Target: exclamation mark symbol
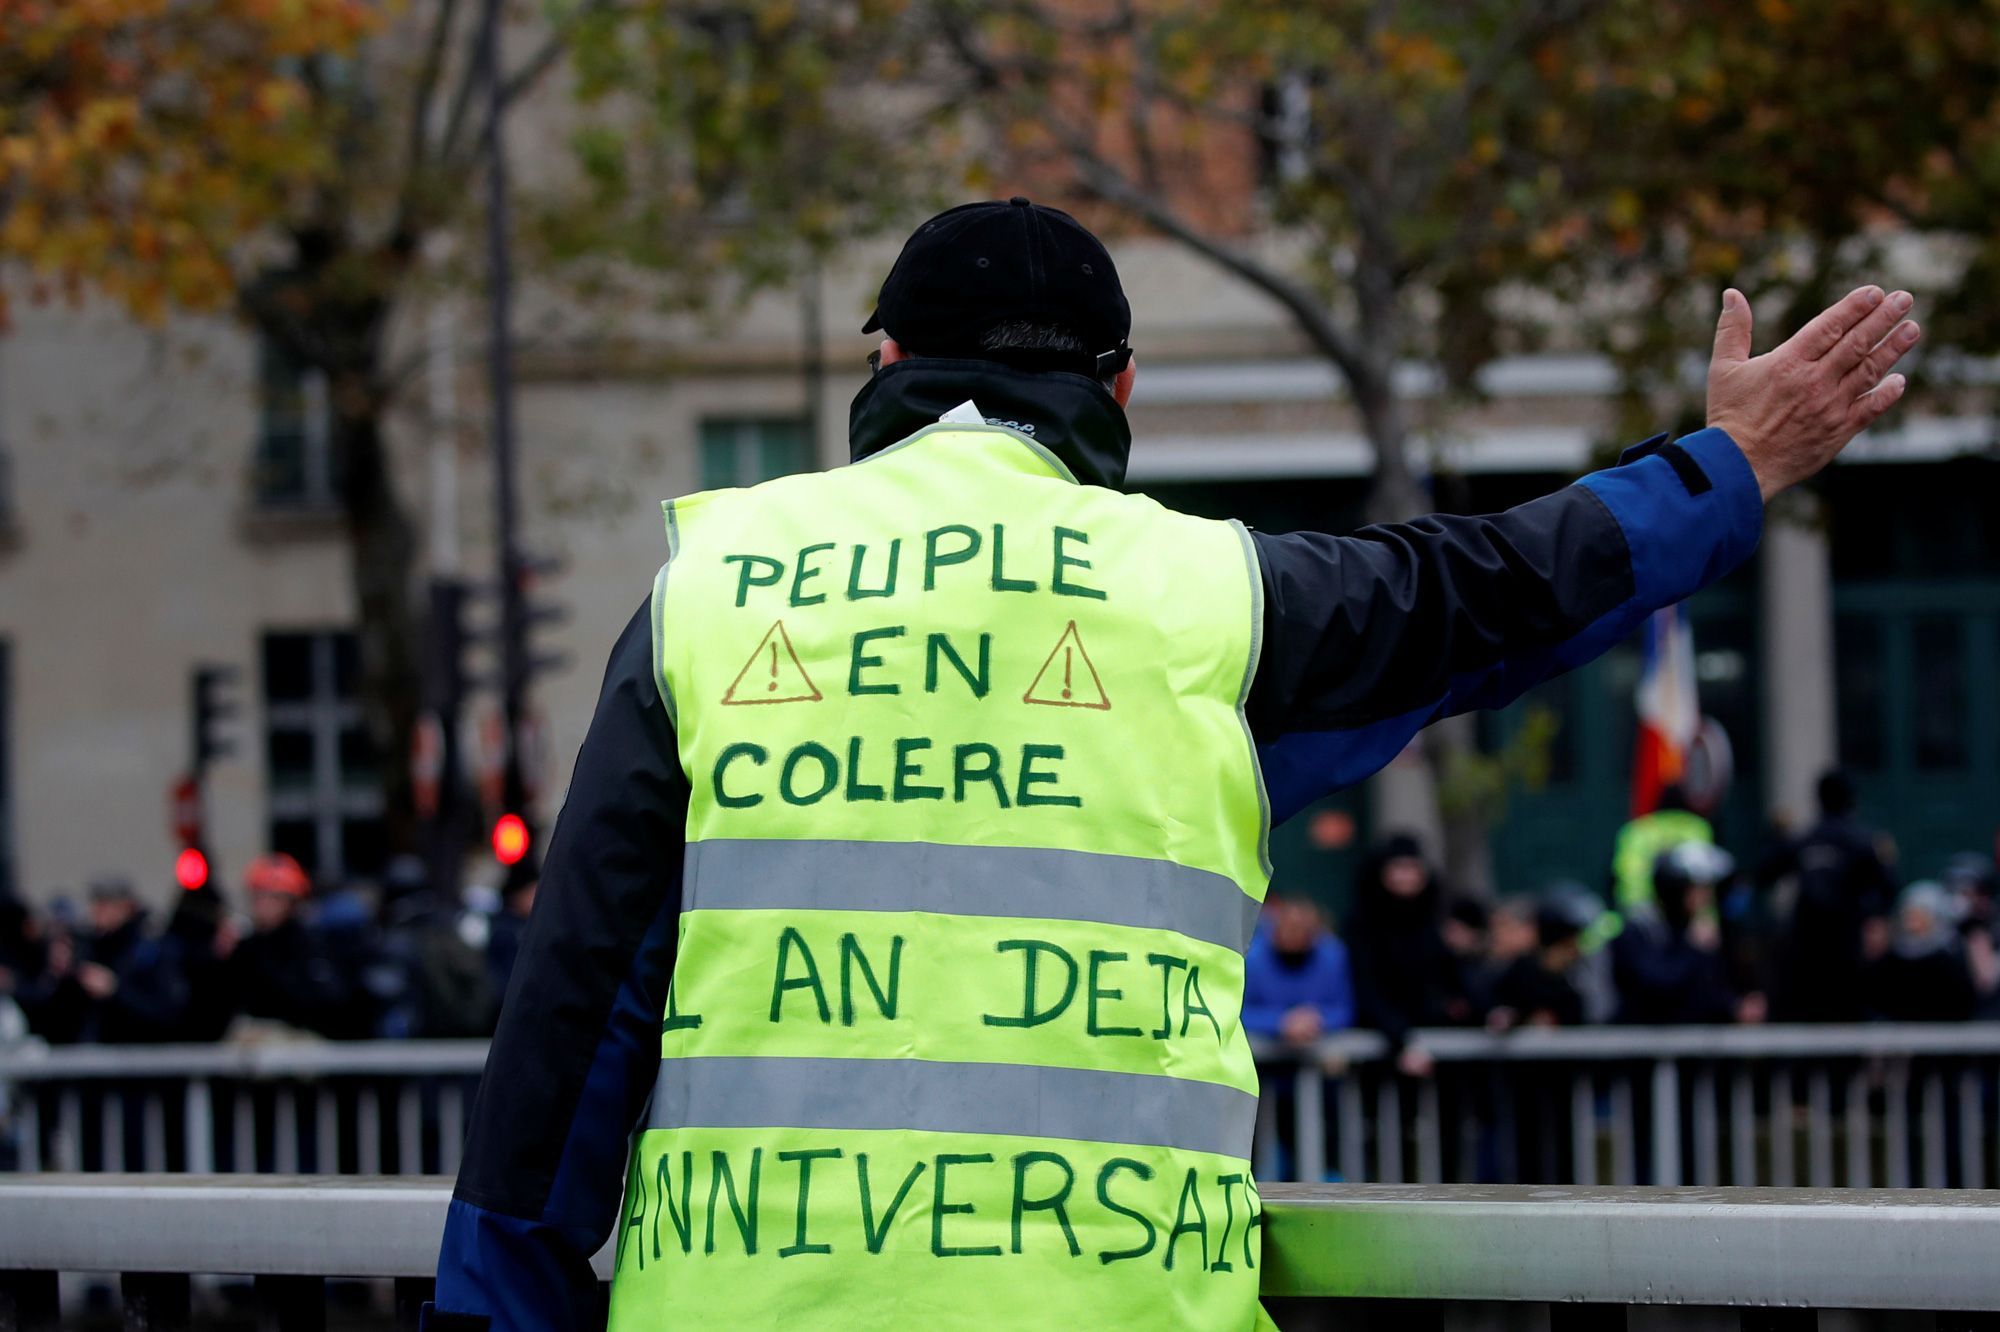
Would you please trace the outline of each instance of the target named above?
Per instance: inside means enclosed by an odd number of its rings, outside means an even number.
[[[767,685],[767,692],[775,692],[778,687],[778,666],[775,640],[770,645],[770,672],[771,678]]]
[[[1066,646],[1064,650],[1065,659],[1064,680],[1064,685],[1060,696],[1066,700],[1072,698],[1072,662],[1073,658],[1072,649]]]

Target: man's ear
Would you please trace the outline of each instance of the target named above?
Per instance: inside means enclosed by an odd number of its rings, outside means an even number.
[[[1112,383],[1112,395],[1121,408],[1129,404],[1136,378],[1136,354],[1128,357],[1127,365],[1119,373]]]
[[[879,350],[879,365],[884,367],[909,358],[908,354],[894,338],[884,337]]]

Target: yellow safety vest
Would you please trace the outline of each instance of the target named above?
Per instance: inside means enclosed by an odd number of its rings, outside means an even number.
[[[1258,1325],[1259,1203],[1248,1166],[1258,1084],[1240,1019],[1243,953],[1268,882],[1266,805],[1242,706],[1257,661],[1261,583],[1245,531],[1077,482],[1042,446],[1006,428],[939,424],[853,467],[694,496],[666,505],[670,555],[653,592],[655,663],[691,788],[679,942],[651,1111],[631,1154],[612,1299],[611,1328],[1250,1328]]]

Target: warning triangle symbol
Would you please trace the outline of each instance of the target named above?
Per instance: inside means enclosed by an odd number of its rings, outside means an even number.
[[[1062,707],[1075,707],[1106,711],[1112,706],[1093,664],[1082,645],[1075,620],[1071,619],[1023,697],[1025,703]]]
[[[821,700],[822,696],[804,669],[781,619],[766,631],[720,701],[725,705],[749,705]]]

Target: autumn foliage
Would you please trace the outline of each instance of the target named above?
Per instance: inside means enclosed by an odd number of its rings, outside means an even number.
[[[151,320],[173,307],[209,308],[228,304],[236,295],[243,242],[280,217],[328,166],[329,144],[312,83],[381,18],[373,0],[0,0],[0,257],[26,267],[33,297],[76,296],[92,285]]]

